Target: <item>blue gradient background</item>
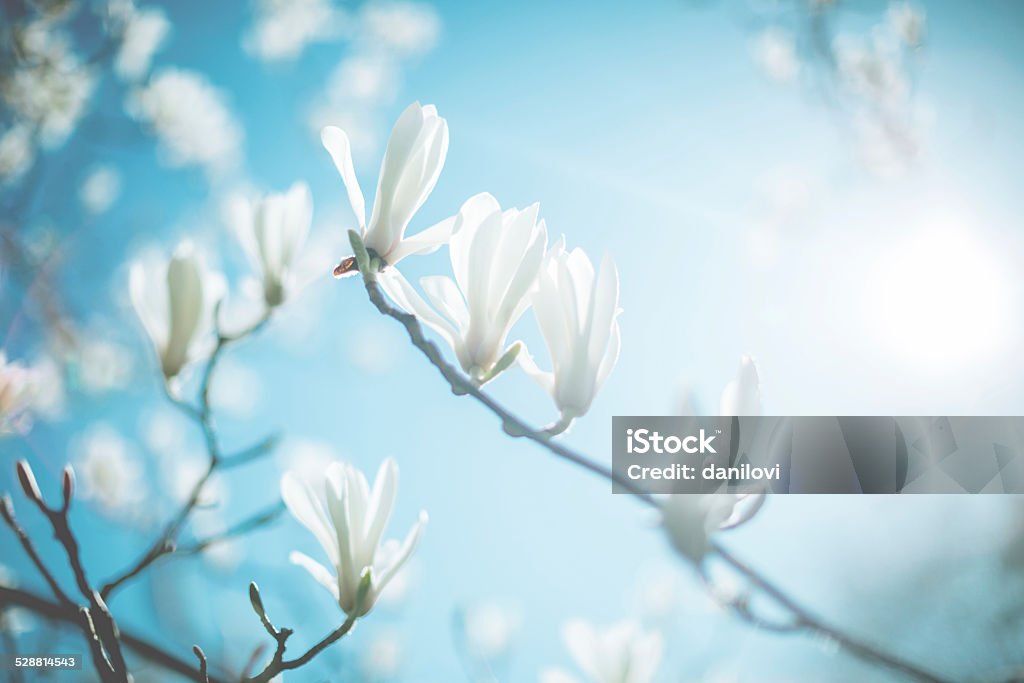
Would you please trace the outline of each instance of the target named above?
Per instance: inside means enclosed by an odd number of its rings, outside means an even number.
[[[855,160],[848,123],[802,87],[772,84],[759,73],[748,53],[752,33],[741,4],[440,3],[443,32],[438,47],[406,72],[400,95],[379,122],[382,134],[409,100],[436,103],[452,129],[449,159],[436,190],[414,223],[421,228],[449,215],[470,195],[487,189],[508,206],[539,202],[550,229],[594,256],[613,253],[621,274],[623,356],[590,414],[563,439],[578,449],[607,460],[610,415],[676,412],[686,384],[710,412],[744,352],[758,358],[767,414],[1021,414],[1024,396],[1019,327],[1006,341],[1006,351],[956,367],[921,368],[868,342],[864,324],[847,304],[865,281],[865,260],[935,212],[960,217],[978,240],[1005,260],[1015,303],[1020,303],[1024,202],[1024,7],[1016,2],[925,2],[930,26],[917,77],[918,92],[937,113],[920,162],[904,177],[883,181],[866,172]],[[347,663],[375,633],[392,628],[405,643],[403,680],[448,681],[464,678],[450,631],[454,607],[494,595],[521,604],[525,625],[498,680],[532,680],[545,665],[570,665],[558,635],[561,622],[575,615],[606,623],[637,612],[631,596],[646,567],[675,561],[648,511],[590,475],[502,434],[499,423],[475,403],[449,394],[439,376],[368,303],[357,282],[324,279],[311,286],[315,322],[298,342],[285,333],[283,320],[230,355],[260,373],[262,390],[255,416],[220,421],[229,449],[279,427],[287,436],[323,440],[369,472],[388,454],[398,458],[402,480],[391,535],[403,534],[421,507],[431,513],[410,598],[400,611],[373,613],[344,644],[287,680],[356,680]],[[919,497],[908,499],[773,498],[757,520],[728,539],[738,552],[833,622],[953,678],[982,680],[1024,662],[1024,580],[997,564],[1020,504],[1007,498]],[[127,392],[92,400],[72,397],[65,420],[39,423],[25,439],[3,441],[0,486],[11,489],[14,457],[29,456],[45,490],[53,492],[73,435],[98,419],[114,423],[137,445],[142,422],[163,401],[140,328],[124,306],[125,260],[154,240],[170,248],[183,235],[224,248],[221,266],[234,275],[242,264],[216,214],[217,197],[198,172],[162,170],[137,127],[91,134],[92,118],[62,153],[73,162],[45,169],[45,189],[34,210],[59,225],[67,255],[60,277],[73,311],[137,350],[138,379]],[[340,257],[351,218],[339,178],[305,121],[306,111],[345,46],[315,44],[294,65],[266,68],[238,47],[248,9],[233,4],[185,1],[166,6],[175,34],[155,62],[196,68],[225,90],[245,129],[245,174],[256,187],[278,189],[305,178],[315,195],[315,232],[337,233]],[[288,517],[244,541],[245,562],[226,574],[197,559],[169,560],[112,603],[124,626],[164,640],[185,656],[194,641],[215,652],[222,645],[236,664],[264,634],[247,606],[246,583],[256,579],[275,621],[298,628],[294,643],[311,643],[341,618],[327,595],[285,557],[296,546],[318,557],[312,538]],[[812,639],[759,634],[714,611],[680,564],[684,596],[667,634],[668,652],[659,680],[698,680],[717,672],[752,681],[899,680]],[[815,181],[817,207],[804,230],[786,238],[775,267],[754,269],[745,254],[744,233],[759,212],[755,181],[778,167],[795,167]],[[142,549],[146,533],[114,525],[82,504],[75,519],[93,576],[111,575]],[[72,225],[75,209],[62,199],[91,160],[111,161],[124,172],[123,195],[111,212],[96,222]],[[277,496],[278,459],[230,473],[229,522]],[[535,424],[553,419],[548,398],[516,372],[495,384],[494,394]],[[351,360],[359,334],[393,353],[388,371],[374,374]],[[39,334],[32,319],[20,319],[4,342],[10,356],[35,348]],[[42,588],[3,531],[3,559],[30,585]],[[447,271],[447,253],[406,262],[408,275]],[[375,185],[378,155],[355,160],[367,196]],[[118,108],[119,88],[107,78],[97,96]],[[21,503],[21,518],[42,537],[45,525]],[[5,328],[18,304],[4,295]],[[862,16],[877,16],[884,4],[865,2]],[[188,432],[189,449],[202,452],[198,433]],[[528,320],[523,335],[539,348]]]

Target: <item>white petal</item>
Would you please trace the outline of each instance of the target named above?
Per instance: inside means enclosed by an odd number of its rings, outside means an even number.
[[[589,623],[580,619],[575,619],[568,622],[563,626],[562,633],[563,640],[571,656],[577,665],[595,681],[601,680],[600,660],[602,655],[598,648],[598,636],[593,626]]]
[[[281,496],[290,513],[313,534],[331,561],[336,561],[338,551],[334,533],[322,504],[314,492],[297,476],[291,472],[286,472],[283,476],[281,482]]]
[[[451,260],[456,281],[463,292],[470,292],[469,279],[470,247],[477,230],[487,216],[501,210],[498,201],[490,194],[485,192],[473,196],[464,203],[457,214],[450,247]]]
[[[761,397],[758,372],[753,359],[749,356],[744,356],[735,379],[728,384],[723,391],[720,401],[720,416],[744,416],[761,414]]]
[[[470,319],[466,304],[455,283],[449,277],[439,275],[423,277],[420,281],[421,286],[432,304],[455,324],[459,336],[464,336],[469,327]]]
[[[394,459],[389,457],[382,462],[377,473],[367,511],[367,529],[365,535],[365,543],[367,547],[375,549],[380,545],[381,538],[390,518],[396,497],[398,481],[398,468]]]
[[[524,344],[517,356],[517,361],[522,369],[549,394],[553,395],[554,391],[554,372],[546,371],[541,370]]]
[[[350,141],[344,131],[334,126],[326,126],[321,133],[321,141],[331,156],[347,190],[348,198],[353,212],[358,220],[360,228],[366,228],[365,203],[353,166]]]
[[[404,540],[401,547],[396,556],[391,562],[390,566],[384,568],[377,580],[377,588],[378,592],[383,589],[405,563],[408,559],[416,546],[428,521],[428,516],[425,511],[421,511],[418,519]]]
[[[459,334],[452,324],[440,315],[424,301],[411,285],[396,268],[388,268],[379,274],[378,281],[384,291],[399,307],[415,316],[423,323],[427,325],[440,335],[448,345],[455,349],[459,338]]]
[[[449,241],[455,222],[455,217],[450,217],[414,235],[403,240],[386,255],[386,260],[389,265],[394,265],[406,257],[414,255],[425,255],[433,252]]]
[[[339,601],[339,590],[336,578],[329,570],[317,561],[298,551],[292,551],[289,556],[291,562],[305,569],[314,579],[328,590],[334,597],[335,601]]]

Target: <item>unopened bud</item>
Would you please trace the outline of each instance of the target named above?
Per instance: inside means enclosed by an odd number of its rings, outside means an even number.
[[[33,472],[29,464],[26,460],[19,460],[16,465],[17,475],[23,491],[28,498],[37,503],[42,503],[42,496]]]
[[[258,586],[255,582],[251,582],[249,586],[249,593],[250,601],[255,612],[262,620],[265,619],[265,610],[259,590]]]
[[[74,494],[75,482],[75,475],[72,466],[69,464],[64,467],[62,478],[62,494],[64,509],[68,509]]]

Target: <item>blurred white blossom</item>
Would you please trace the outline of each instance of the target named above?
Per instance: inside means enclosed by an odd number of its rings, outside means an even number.
[[[400,116],[393,129],[383,161],[371,216],[367,224],[364,198],[354,170],[349,138],[341,128],[329,126],[322,131],[322,140],[344,182],[351,208],[358,221],[365,246],[390,266],[409,255],[431,253],[449,239],[455,218],[443,221],[409,238],[404,235],[411,220],[433,190],[445,161],[448,149],[448,129],[446,120],[439,116],[434,105],[421,106],[419,102],[413,102]]]
[[[735,379],[728,383],[721,394],[719,414],[723,416],[753,416],[760,415],[762,411],[759,375],[755,361],[752,357],[745,355],[742,359]]]
[[[352,25],[348,33],[352,38],[351,50],[337,65],[327,79],[322,93],[311,107],[310,122],[313,130],[320,130],[327,125],[336,125],[347,131],[357,155],[367,155],[377,149],[378,139],[377,121],[383,107],[391,104],[399,90],[403,70],[411,60],[426,54],[436,45],[441,29],[440,16],[431,5],[413,2],[383,2],[366,2],[352,20]]]
[[[251,416],[258,407],[265,393],[260,374],[250,366],[233,358],[223,358],[218,365],[218,381],[210,387],[210,401],[214,410],[242,417]]]
[[[919,47],[924,40],[926,19],[924,10],[916,8],[908,2],[895,2],[888,8],[888,19],[894,30],[904,43],[913,48]]]
[[[158,138],[165,161],[172,166],[201,166],[212,175],[220,174],[234,166],[240,157],[243,132],[240,124],[228,107],[226,93],[213,86],[202,74],[177,68],[165,68],[155,73],[148,83],[136,89],[129,99],[127,106],[129,113],[149,126]]]
[[[390,632],[385,632],[372,637],[360,653],[359,667],[368,680],[388,680],[396,678],[401,670],[403,650],[402,645],[398,637]]]
[[[663,642],[661,634],[656,631],[645,631],[634,621],[622,621],[602,630],[583,620],[572,620],[563,627],[563,640],[576,665],[585,675],[585,680],[591,683],[649,683],[657,671],[662,658]],[[578,680],[574,676],[560,669],[549,669],[541,673],[541,683],[572,683]]]
[[[37,132],[42,145],[51,148],[59,146],[68,138],[82,117],[96,84],[96,75],[72,50],[67,35],[58,28],[55,22],[45,19],[40,19],[23,26],[15,26],[14,37],[18,58],[16,64],[0,73],[0,98],[21,121]]]
[[[518,357],[523,367],[553,398],[565,422],[584,415],[617,361],[620,344],[618,317],[619,282],[617,269],[610,256],[605,256],[596,274],[590,260],[580,248],[566,252],[563,239],[551,249],[538,278],[538,285],[532,296],[533,309],[551,359],[554,371],[542,372],[528,352],[520,353]]]
[[[308,483],[292,472],[286,472],[281,481],[282,497],[291,514],[314,535],[330,561],[333,571],[301,552],[291,552],[290,560],[305,569],[334,596],[343,611],[350,615],[363,616],[373,607],[380,593],[411,555],[427,521],[427,513],[423,511],[403,542],[395,540],[381,541],[395,502],[397,490],[398,466],[392,458],[387,458],[380,466],[372,491],[363,473],[350,464],[338,462],[330,464],[316,484]],[[360,584],[365,579],[369,579],[369,587],[362,604],[357,605]]]
[[[800,71],[800,63],[793,38],[779,28],[772,27],[765,30],[755,39],[752,49],[755,62],[768,77],[781,82],[790,82],[798,76]]]
[[[7,183],[18,179],[33,163],[35,154],[30,127],[24,123],[14,123],[0,134],[0,183]]]
[[[92,169],[88,174],[79,189],[79,198],[86,210],[94,215],[106,212],[119,196],[121,189],[121,174],[113,167],[109,165],[101,165]]]
[[[8,362],[4,351],[0,349],[0,437],[24,429],[27,425],[27,410],[31,407],[34,378],[32,371],[17,362]]]
[[[360,34],[366,42],[401,56],[419,56],[435,48],[441,29],[440,19],[435,9],[429,5],[416,2],[398,1],[368,2],[364,7],[360,17]]]
[[[243,46],[249,53],[266,62],[284,61],[297,58],[308,44],[329,41],[342,35],[349,20],[348,15],[329,0],[254,0],[254,22],[243,36]]]
[[[105,423],[92,425],[72,442],[72,459],[82,498],[93,502],[106,514],[117,517],[133,516],[147,498],[145,474],[143,466],[128,444],[116,429]]]
[[[98,336],[91,336],[81,340],[77,352],[78,379],[83,389],[90,393],[97,394],[107,392],[124,387],[131,379],[133,367],[133,359],[130,351],[121,345]]]
[[[503,211],[494,197],[486,192],[468,199],[456,216],[449,248],[455,281],[445,275],[421,278],[421,285],[429,300],[429,305],[397,271],[382,273],[380,280],[384,289],[400,306],[437,332],[454,350],[461,366],[476,383],[484,384],[512,363],[521,346],[519,341],[505,349],[505,342],[511,328],[529,305],[529,294],[535,282],[547,249],[547,233],[544,221],[538,219],[539,206],[535,204],[523,210],[511,209]]]
[[[182,242],[175,251],[169,262],[158,267],[150,267],[138,261],[131,265],[130,292],[133,305],[157,352],[164,377],[169,379],[178,375],[185,366],[201,354],[203,341],[212,324],[213,308],[220,291],[216,277],[209,273],[190,242]]]
[[[520,609],[516,606],[489,600],[470,605],[462,610],[461,615],[463,629],[468,653],[475,658],[485,661],[495,660],[507,654],[514,642],[522,625],[522,614]]]
[[[140,9],[132,9],[122,25],[121,46],[114,63],[114,71],[121,78],[130,81],[136,81],[145,77],[149,71],[154,56],[166,39],[172,26],[162,9],[148,7]]]
[[[297,182],[285,193],[274,193],[249,201],[240,198],[232,202],[231,215],[236,234],[253,266],[260,271],[264,302],[268,307],[279,306],[289,294],[293,294],[297,285],[294,269],[298,255],[303,247],[310,228],[313,208],[311,194],[306,183]]]

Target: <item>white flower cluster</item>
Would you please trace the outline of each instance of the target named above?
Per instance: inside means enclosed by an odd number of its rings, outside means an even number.
[[[243,132],[241,126],[228,106],[226,94],[211,84],[202,74],[182,69],[169,67],[156,72],[147,83],[134,91],[127,104],[129,114],[143,122],[157,135],[164,161],[171,166],[201,166],[212,176],[217,176],[232,168],[238,161],[241,155]]]
[[[562,426],[585,414],[616,362],[619,350],[618,272],[613,261],[607,256],[596,270],[582,249],[566,250],[564,238],[549,246],[548,233],[537,204],[522,210],[501,208],[497,200],[486,192],[468,199],[456,215],[413,236],[405,236],[412,219],[433,189],[446,159],[449,128],[434,106],[413,103],[401,114],[393,130],[382,163],[372,211],[367,221],[365,201],[355,173],[349,137],[340,128],[326,127],[321,137],[344,182],[367,249],[386,266],[378,280],[397,305],[416,316],[451,345],[462,368],[478,386],[490,381],[518,359],[523,368],[552,396],[560,412]],[[454,280],[446,276],[428,276],[420,281],[426,300],[393,266],[410,255],[428,253],[448,243]],[[550,371],[541,370],[520,341],[506,344],[514,323],[532,307],[553,364]]]
[[[215,311],[225,292],[223,276],[207,267],[201,254],[187,240],[180,243],[169,260],[155,265],[138,260],[131,265],[129,287],[132,303],[157,353],[163,375],[168,380],[176,378],[191,363],[206,356],[211,348],[211,334],[215,327]],[[260,275],[265,305],[268,310],[281,305],[296,289],[294,273],[297,257],[305,242],[312,218],[312,199],[305,183],[296,183],[287,193],[258,196],[251,201],[237,200],[232,210],[233,226],[240,243]]]

